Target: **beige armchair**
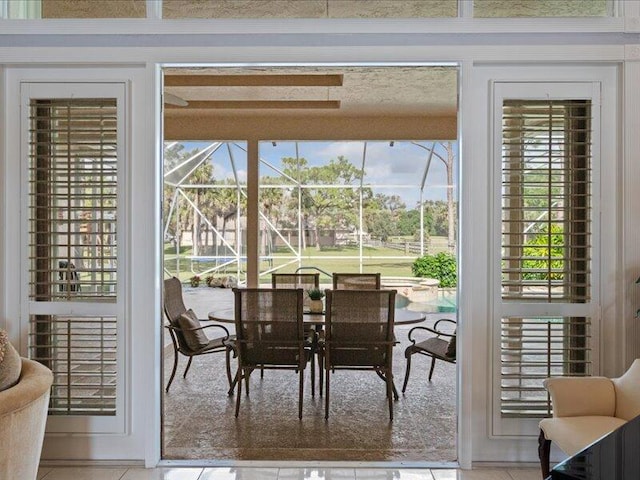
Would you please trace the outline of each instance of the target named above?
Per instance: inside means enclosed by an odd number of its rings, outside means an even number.
[[[552,441],[567,455],[572,456],[586,447],[640,414],[640,359],[636,359],[626,373],[619,378],[613,379],[602,377],[566,377],[545,379],[544,385],[550,394],[553,407],[553,418],[540,420],[539,455],[543,478],[549,475],[549,459],[550,445]]]
[[[39,363],[23,358],[19,381],[16,385],[0,392],[0,437],[2,444],[0,451],[0,479],[36,480],[38,468],[44,435],[50,391],[53,378],[51,371]]]

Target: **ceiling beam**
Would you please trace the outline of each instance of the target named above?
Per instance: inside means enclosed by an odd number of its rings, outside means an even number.
[[[273,87],[284,86],[288,87],[293,86],[327,87],[332,86],[343,86],[343,74],[259,74],[257,75],[164,75],[164,87],[204,87],[227,86],[245,86],[249,87],[260,86]]]
[[[188,100],[188,106],[179,106],[168,104],[165,105],[166,108],[187,109],[340,109],[340,101],[336,101],[322,100],[318,101],[310,100],[267,100],[263,101],[257,100],[240,100],[218,101],[196,101]]]
[[[195,110],[173,108],[165,111],[164,132],[165,140],[237,139],[284,140],[369,140],[376,141],[394,139],[396,143],[402,140],[454,140],[458,133],[456,116],[435,116],[431,115],[415,116],[370,115],[364,116],[325,116],[330,111],[316,110],[303,111],[283,110],[259,110],[248,115],[234,114],[241,111]]]

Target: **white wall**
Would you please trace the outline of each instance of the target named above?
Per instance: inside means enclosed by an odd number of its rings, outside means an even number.
[[[54,35],[50,38],[20,34],[33,24],[11,25],[0,38],[0,64],[7,68],[9,80],[1,89],[0,105],[8,101],[0,119],[9,130],[1,144],[0,172],[2,185],[0,265],[0,325],[6,323],[15,339],[20,311],[10,300],[18,297],[12,281],[18,244],[13,232],[19,214],[11,207],[17,181],[17,152],[15,84],[21,77],[20,67],[40,65],[42,76],[77,81],[89,78],[118,78],[131,82],[131,163],[128,170],[130,264],[127,271],[129,324],[127,374],[128,433],[124,437],[90,436],[47,438],[44,458],[138,460],[152,466],[159,459],[160,393],[160,299],[161,291],[159,198],[161,190],[160,169],[156,160],[160,148],[158,108],[159,64],[226,63],[460,62],[461,68],[460,261],[460,382],[460,462],[469,467],[472,461],[536,461],[535,439],[496,439],[489,436],[490,409],[489,300],[487,289],[487,258],[490,250],[488,224],[483,221],[489,210],[490,179],[487,172],[490,91],[486,81],[511,65],[544,65],[542,79],[555,79],[554,68],[559,65],[578,76],[583,65],[621,65],[620,83],[614,86],[614,101],[620,102],[620,127],[605,140],[621,147],[619,174],[620,200],[612,207],[620,226],[613,236],[617,254],[611,274],[603,280],[618,304],[612,328],[602,333],[602,372],[608,375],[619,374],[634,356],[639,355],[640,331],[632,318],[640,296],[632,283],[640,273],[640,249],[636,245],[640,227],[637,215],[640,193],[636,185],[640,170],[640,57],[638,36],[624,34],[624,19],[607,19],[606,26],[592,26],[584,32],[549,35],[537,32],[512,36],[501,31],[488,37],[475,31],[456,38],[447,32],[471,28],[467,26],[433,26],[434,35],[424,23],[404,24],[397,22],[377,27],[379,31],[390,30],[388,35],[378,35],[374,27],[346,23],[343,29],[354,28],[353,35],[338,35],[332,31],[304,37],[304,26],[293,25],[288,31],[301,32],[294,38],[278,33],[280,27],[264,22],[247,29],[216,24],[221,33],[199,37],[183,34],[156,36],[159,27],[139,27],[140,34],[127,39],[106,35],[91,35],[91,21],[74,24],[82,35],[68,35],[69,23],[37,31]],[[591,35],[600,28],[613,31],[608,37]],[[114,29],[127,33],[131,23],[115,24]],[[157,243],[149,249],[149,238],[157,231]],[[572,32],[567,23],[549,22]],[[500,28],[514,30],[513,22]],[[192,32],[203,28],[200,22]]]

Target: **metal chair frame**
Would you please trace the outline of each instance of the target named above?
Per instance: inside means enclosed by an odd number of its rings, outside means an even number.
[[[299,273],[272,273],[272,288],[302,288],[306,291],[303,294],[303,307],[308,307],[308,296],[306,292],[309,288],[319,288],[320,284],[320,273]],[[322,360],[318,348],[318,337],[323,327],[317,326],[313,331],[313,340],[311,346],[311,388],[312,397],[315,396],[315,371],[316,355],[318,356],[319,376],[319,392],[322,397]],[[305,326],[306,331],[312,333],[312,327]],[[261,377],[265,371],[261,370]]]
[[[325,376],[325,419],[329,418],[330,388],[330,375],[337,370],[373,370],[385,381],[390,421],[393,421],[393,406],[394,396],[393,373],[392,369],[393,349],[395,343],[394,328],[394,320],[395,290],[327,290],[326,327],[323,345]],[[374,334],[371,339],[351,337],[341,338],[334,338],[334,317],[337,313],[334,304],[336,297],[347,296],[360,297],[370,300],[371,294],[380,297],[387,297],[385,301],[387,313],[384,331],[384,339],[376,339]],[[339,321],[335,324],[349,325],[348,330],[363,332],[357,326],[371,327],[372,333],[379,329],[382,322],[357,322]],[[374,305],[372,301],[360,302],[356,300],[349,305],[360,304],[370,306]],[[341,356],[343,360],[336,360],[336,356]],[[351,351],[354,356],[348,357]],[[348,361],[344,359],[347,354]],[[381,348],[384,353],[380,354]]]
[[[178,353],[188,357],[188,362],[182,377],[185,378],[191,366],[193,357],[211,353],[226,352],[226,372],[231,394],[233,388],[230,362],[231,352],[236,351],[233,342],[233,338],[226,327],[216,324],[210,324],[191,330],[219,329],[223,331],[224,335],[213,340],[206,346],[197,350],[192,350],[187,344],[183,331],[177,324],[177,319],[188,310],[184,304],[182,294],[182,285],[179,279],[175,277],[164,280],[164,313],[169,323],[163,327],[169,330],[174,352],[174,361],[171,375],[165,390],[168,393],[175,376],[178,364]],[[221,341],[219,345],[214,343],[217,340]]]
[[[431,382],[436,360],[441,360],[450,363],[456,364],[456,358],[446,356],[441,350],[446,351],[449,341],[441,337],[452,339],[457,334],[444,332],[438,329],[438,325],[442,322],[447,322],[457,326],[456,321],[444,318],[436,321],[433,328],[422,326],[413,327],[408,333],[408,337],[412,344],[405,349],[406,367],[402,391],[404,393],[406,389],[410,373],[412,355],[417,354],[432,357],[428,378]],[[414,331],[426,331],[435,335],[435,337],[431,337],[418,343],[413,337]],[[434,339],[438,339],[442,342],[433,342]]]
[[[381,273],[333,273],[333,289],[338,290],[347,289],[351,290],[374,289],[381,289]],[[357,288],[351,288],[345,280],[356,280],[361,279],[368,283],[372,281],[374,285],[370,287],[362,285],[358,285]]]
[[[249,377],[255,369],[270,369],[293,370],[299,374],[299,384],[298,417],[302,419],[302,414],[304,386],[304,370],[309,359],[310,347],[306,339],[303,322],[303,289],[295,289],[234,288],[235,304],[236,341],[238,359],[238,369],[234,380],[237,390],[235,417],[239,415],[243,379],[249,396]],[[288,314],[279,308],[274,308],[272,312],[268,312],[261,306],[262,314],[269,314],[266,320],[252,316],[248,320],[243,309],[243,297],[260,295],[283,296],[294,297],[296,304],[295,320],[278,320],[279,315],[284,317]],[[277,331],[290,333],[292,329],[280,328],[288,324],[295,324],[295,336],[279,338],[275,333]],[[283,307],[283,302],[274,301],[273,306]]]

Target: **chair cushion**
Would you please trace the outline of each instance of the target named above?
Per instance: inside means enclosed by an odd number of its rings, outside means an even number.
[[[22,363],[20,356],[8,340],[8,336],[6,331],[0,329],[0,391],[5,390],[17,384],[20,376]]]
[[[447,349],[445,354],[447,357],[454,358],[456,357],[456,332],[455,330],[453,335],[450,339],[448,343]]]
[[[594,442],[626,423],[624,419],[606,416],[580,416],[576,417],[548,418],[540,421],[539,425],[544,434],[546,439],[550,440],[556,444],[563,452],[570,456],[575,454],[590,445]]]
[[[193,330],[201,328],[201,324],[195,313],[191,308],[178,317],[177,321],[186,342],[189,348],[194,351],[200,350],[209,345],[210,341],[203,330]]]
[[[226,348],[228,346],[232,349],[232,340],[225,340],[221,337],[219,337],[208,341],[206,346],[201,350],[206,351],[216,349]]]
[[[446,355],[449,347],[449,342],[442,338],[436,337],[432,337],[408,347],[408,349],[413,351],[407,353],[420,352],[425,352],[431,355],[444,360],[451,361],[452,359]]]
[[[612,380],[615,386],[616,400],[615,416],[626,420],[630,420],[640,414],[640,359],[636,359],[624,375],[619,378]]]

